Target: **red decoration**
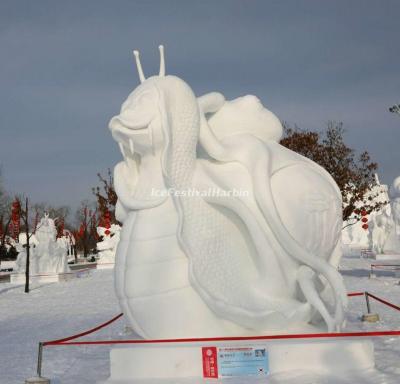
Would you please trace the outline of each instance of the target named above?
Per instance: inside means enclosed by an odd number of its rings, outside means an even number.
[[[107,235],[111,235],[109,234],[111,233],[109,229],[106,229],[104,233]]]
[[[101,220],[101,226],[102,226],[107,229],[111,228],[111,215],[109,211],[108,210],[103,213],[103,216]]]
[[[365,231],[366,230],[369,228],[368,224],[363,224],[362,227]]]
[[[362,216],[366,216],[368,214],[366,210],[364,208],[361,212],[361,213]]]
[[[15,200],[12,204],[11,222],[10,225],[10,232],[15,240],[18,241],[20,229],[20,212],[21,214],[20,204],[18,200]]]
[[[367,223],[368,222],[368,218],[364,217],[363,216],[362,221],[363,223]]]
[[[79,231],[77,235],[78,235],[78,238],[83,238],[84,234],[85,228],[84,224],[81,224]]]
[[[360,210],[359,209],[355,209],[354,212],[357,216],[358,215],[360,214]]]

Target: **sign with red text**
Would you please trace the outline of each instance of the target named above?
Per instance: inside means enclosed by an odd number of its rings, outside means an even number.
[[[203,369],[203,378],[217,378],[243,376],[266,376],[269,372],[269,365],[268,352],[266,348],[262,346],[244,346],[240,347],[202,347]]]

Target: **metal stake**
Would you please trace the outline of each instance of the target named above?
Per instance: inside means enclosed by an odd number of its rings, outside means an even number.
[[[364,292],[365,298],[366,299],[367,313],[369,314],[371,313],[370,306],[369,297],[368,292]]]
[[[367,310],[367,314],[364,314],[361,319],[363,321],[371,322],[376,322],[380,320],[379,314],[375,313],[371,313],[370,303],[369,298],[369,294],[368,292],[364,292],[365,297],[366,301]]]
[[[41,342],[39,342],[38,352],[37,367],[37,371],[38,377],[41,377],[42,369],[42,363],[43,347],[43,343]]]

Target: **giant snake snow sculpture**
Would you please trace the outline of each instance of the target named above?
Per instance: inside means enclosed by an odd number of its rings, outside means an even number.
[[[325,323],[329,331],[338,330],[343,323],[346,295],[341,276],[336,269],[340,259],[341,201],[340,191],[328,173],[316,164],[278,144],[283,130],[279,120],[252,95],[228,101],[219,93],[210,93],[197,99],[189,86],[177,76],[166,76],[163,49],[160,45],[161,62],[159,75],[145,79],[138,52],[134,52],[141,83],[122,105],[120,114],[111,119],[110,126],[113,137],[118,143],[124,158],[115,168],[115,189],[118,196],[117,217],[123,224],[115,265],[117,295],[124,312],[135,331],[145,338],[245,335],[281,330],[302,329]]]

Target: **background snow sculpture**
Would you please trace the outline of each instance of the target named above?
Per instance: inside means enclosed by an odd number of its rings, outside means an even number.
[[[163,50],[160,46],[161,57],[160,74],[146,80],[139,59],[139,53],[135,53],[141,83],[122,105],[120,114],[111,119],[110,126],[113,137],[119,144],[124,160],[115,167],[114,178],[118,201],[116,209],[117,220],[123,223],[116,259],[116,292],[123,310],[136,332],[150,338],[237,335],[260,333],[273,330],[308,329],[311,322],[332,331],[342,326],[347,298],[342,279],[336,268],[341,256],[339,240],[342,228],[340,191],[328,173],[315,163],[279,145],[282,127],[278,119],[253,95],[227,102],[220,93],[211,93],[197,99],[184,81],[174,76],[165,76]],[[209,191],[246,191],[242,195],[202,193]]]
[[[385,246],[389,235],[390,234],[394,224],[391,214],[391,208],[389,204],[388,206],[384,208],[383,212],[377,214],[373,216],[369,226],[370,242],[371,248],[375,254],[380,254],[384,253]]]
[[[389,198],[388,190],[388,186],[380,183],[377,173],[375,176],[376,184],[371,186],[370,190],[366,193],[364,202],[360,201],[355,204],[357,208],[358,212],[354,212],[344,224],[344,228],[342,232],[342,241],[348,252],[352,250],[358,253],[362,249],[370,249],[377,253],[381,253],[382,248],[385,243],[388,233],[388,229],[391,225]],[[367,209],[379,206],[379,210],[375,208],[371,213],[361,213]],[[360,221],[358,218],[360,210],[362,218]],[[365,201],[369,203],[366,206]]]
[[[393,182],[389,190],[391,212],[392,218],[392,222],[384,248],[384,253],[389,253],[400,254],[400,177],[397,177]]]
[[[42,273],[64,273],[69,271],[67,260],[67,251],[68,247],[63,238],[57,239],[57,230],[53,219],[52,219],[46,214],[40,221],[37,227],[35,234],[31,239],[30,258],[30,273],[34,275]],[[17,270],[20,273],[25,272],[26,260],[26,253],[24,247],[24,236],[22,233],[21,238],[22,242],[18,246],[18,251],[20,251],[16,262]]]
[[[101,241],[97,243],[98,256],[99,256],[97,263],[100,264],[111,264],[115,263],[115,257],[117,248],[120,238],[120,233],[121,227],[116,224],[111,224],[110,228],[102,227],[97,227],[97,232],[100,237],[102,237]]]
[[[20,273],[25,272],[26,264],[26,234],[24,233],[20,233],[18,237],[18,242],[13,242],[13,245],[16,249],[18,251],[18,255],[15,264],[15,271],[20,272]],[[38,245],[38,241],[35,235],[36,234],[30,234],[30,242],[31,250],[32,250]],[[30,266],[30,271],[32,271],[32,265],[31,263]],[[32,272],[36,274],[36,271]],[[34,269],[36,267],[34,266],[33,266]]]

